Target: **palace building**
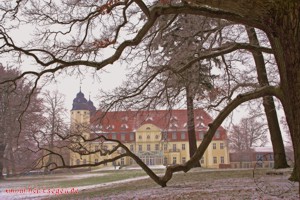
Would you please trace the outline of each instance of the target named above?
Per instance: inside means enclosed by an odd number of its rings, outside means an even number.
[[[117,111],[104,113],[97,111],[91,100],[87,100],[81,90],[73,101],[73,106],[71,112],[71,129],[81,124],[85,127],[89,126],[91,129],[82,129],[81,133],[87,139],[94,135],[102,135],[109,139],[115,139],[120,141],[125,145],[148,165],[169,165],[185,163],[189,158],[189,148],[187,128],[187,110],[158,110],[136,111]],[[219,127],[212,141],[201,160],[202,167],[211,168],[218,168],[230,164],[229,157],[228,141],[226,131],[223,127]],[[194,116],[197,145],[200,144],[208,128],[208,124],[212,122],[212,118],[202,109],[194,109]],[[70,153],[70,165],[89,164],[93,164],[116,156],[122,152],[122,149],[118,150],[111,155],[102,156],[98,153],[87,155],[83,155],[73,152]],[[116,147],[116,143],[107,141],[102,143],[98,142],[90,142],[86,144],[86,148],[92,151],[96,151],[99,149],[112,149]],[[108,165],[133,166],[137,164],[129,157],[125,157],[116,162],[107,164]]]

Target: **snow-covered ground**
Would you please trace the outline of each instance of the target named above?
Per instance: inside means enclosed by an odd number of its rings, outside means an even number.
[[[130,184],[134,185],[142,182],[134,182],[148,179],[148,176],[144,176],[105,183],[84,186],[80,186],[65,188],[57,188],[43,189],[42,185],[47,182],[52,181],[70,180],[81,179],[91,177],[107,175],[109,173],[92,173],[65,175],[54,175],[48,180],[31,179],[30,182],[21,178],[4,182],[0,182],[0,200],[29,199],[42,199],[51,196],[57,196],[67,192],[70,193],[81,193],[87,190],[112,188],[120,192],[107,196],[102,196],[95,198],[87,198],[92,199],[130,200],[134,199],[138,200],[165,199],[167,200],[182,199],[196,200],[201,199],[280,199],[299,199],[298,192],[298,183],[288,184],[288,188],[284,189],[286,182],[281,182],[278,184],[275,179],[268,179],[268,182],[262,182],[256,183],[253,177],[232,178],[208,179],[201,179],[201,173],[210,172],[214,170],[203,170],[194,174],[202,181],[192,180],[187,180],[170,183],[168,187],[162,188],[156,185],[145,188],[142,187],[138,189],[127,191],[122,191],[118,188],[125,184]],[[271,189],[266,190],[266,186],[270,184],[274,184]],[[10,191],[10,189],[18,189],[21,191]],[[277,192],[283,189],[284,192]],[[28,184],[33,187],[28,188]],[[123,173],[127,173],[125,169]],[[193,171],[190,172],[193,176]]]
[[[24,189],[24,191],[20,191],[16,192],[14,191],[10,192],[8,188],[8,192],[4,187],[3,190],[1,185],[0,187],[0,199],[7,200],[28,199],[41,199],[44,197],[59,195],[62,195],[66,193],[66,192],[71,193],[75,193],[73,194],[79,193],[85,190],[98,188],[103,187],[107,187],[113,185],[120,184],[124,184],[133,181],[145,179],[150,178],[147,176],[143,176],[141,177],[131,178],[123,180],[110,182],[106,183],[90,185],[86,186],[81,186],[65,188],[47,188],[43,189],[20,187],[17,189]],[[87,174],[87,176],[79,175],[80,176],[75,178],[77,179],[91,177],[89,176],[93,174]]]

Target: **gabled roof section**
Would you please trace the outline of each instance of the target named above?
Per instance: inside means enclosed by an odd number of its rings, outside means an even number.
[[[103,129],[96,131],[99,132],[107,133],[112,132],[134,132],[141,126],[145,124],[152,124],[160,128],[162,132],[187,132],[187,110],[160,110],[138,111],[123,111],[107,112],[105,113],[98,111],[91,118],[91,124],[94,126],[99,125]],[[196,131],[206,131],[208,128],[208,124],[212,122],[212,118],[202,109],[195,109],[194,112],[195,127]],[[221,135],[221,139],[226,139],[226,130],[220,126],[218,130]]]

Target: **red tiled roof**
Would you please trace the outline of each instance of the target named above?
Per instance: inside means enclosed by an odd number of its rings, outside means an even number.
[[[94,114],[91,118],[91,124],[94,126],[98,126],[99,131],[103,133],[125,133],[134,132],[141,126],[145,124],[152,124],[156,126],[162,130],[162,132],[187,132],[187,110],[151,110],[149,111],[119,111],[103,113],[99,111]],[[208,129],[208,124],[212,122],[212,118],[208,114],[208,113],[201,109],[194,109],[194,116],[195,128],[196,132],[203,132]],[[219,127],[218,132],[219,130],[220,136],[218,139],[225,139],[227,138],[225,129],[223,127]]]

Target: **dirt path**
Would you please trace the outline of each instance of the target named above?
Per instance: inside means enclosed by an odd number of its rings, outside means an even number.
[[[23,199],[42,199],[43,197],[47,197],[51,196],[60,195],[67,193],[79,193],[85,190],[93,189],[98,188],[105,187],[118,184],[122,184],[134,181],[141,180],[149,178],[149,176],[143,176],[141,177],[131,178],[118,181],[84,186],[80,186],[65,188],[50,188],[46,189],[40,188],[38,189],[34,187],[27,187],[28,185],[28,181],[25,181],[17,182],[17,185],[12,182],[6,182],[6,184],[1,184],[0,187],[0,199],[10,200]],[[101,176],[98,174],[85,174],[83,175],[72,176],[65,178],[68,179],[76,179],[87,178],[93,176]],[[49,180],[41,180],[41,186],[43,182],[48,182]],[[62,179],[60,178],[55,180],[50,180],[51,181],[57,181]],[[108,174],[103,174],[106,175]]]

